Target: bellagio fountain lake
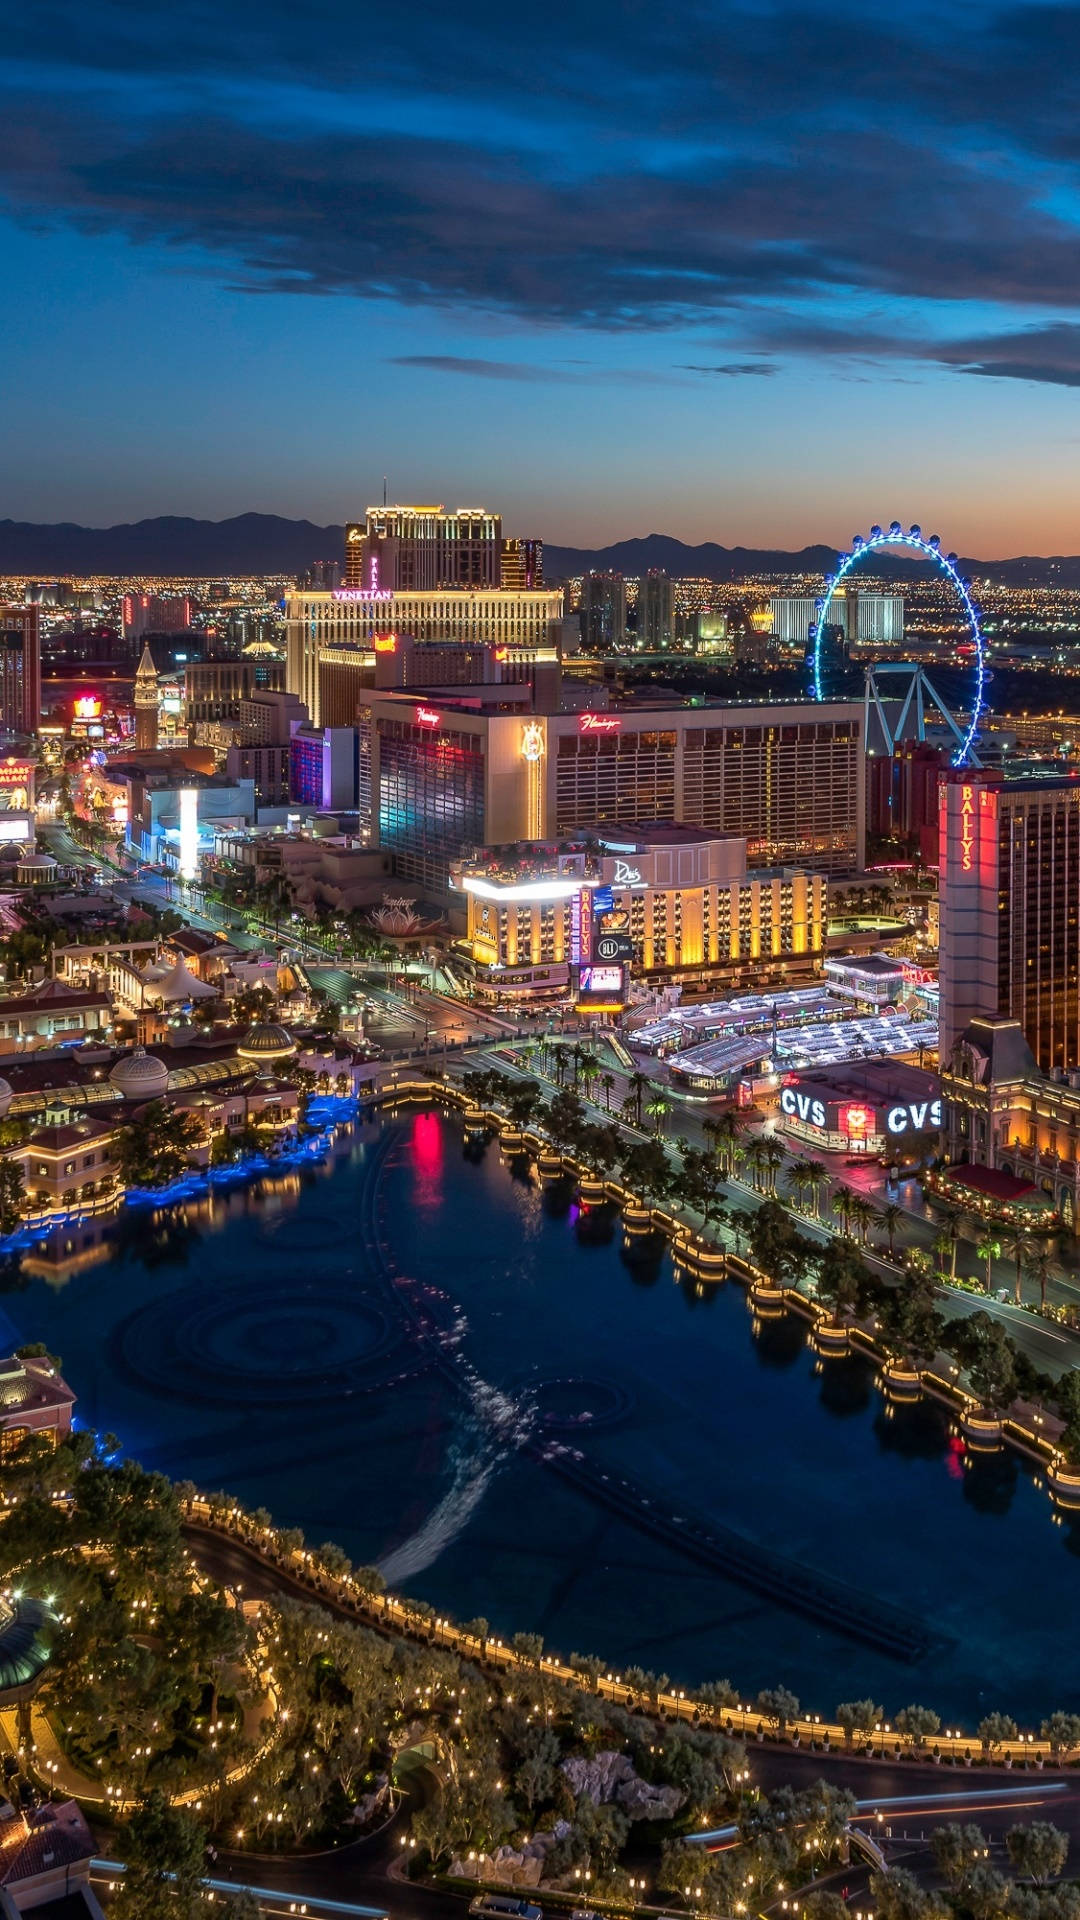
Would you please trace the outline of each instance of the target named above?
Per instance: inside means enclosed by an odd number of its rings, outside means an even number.
[[[891,1408],[864,1358],[819,1359],[798,1315],[757,1323],[740,1288],[678,1276],[661,1244],[629,1242],[613,1207],[581,1208],[568,1182],[541,1188],[529,1164],[466,1143],[458,1119],[416,1110],[347,1128],[325,1165],[164,1210],[125,1210],[102,1258],[57,1279],[30,1262],[8,1267],[0,1300],[0,1335],[9,1347],[41,1339],[60,1356],[84,1425],[111,1432],[142,1465],[228,1493],[382,1570],[389,1584],[463,1620],[483,1614],[497,1633],[540,1632],[549,1646],[669,1674],[677,1685],[728,1677],[745,1693],[784,1682],[814,1711],[871,1693],[889,1712],[916,1701],[970,1726],[995,1707],[1030,1725],[1055,1707],[1072,1708],[1080,1677],[1073,1611],[1080,1593],[1080,1519],[1056,1514],[1031,1465],[1012,1452],[969,1453],[936,1403]]]

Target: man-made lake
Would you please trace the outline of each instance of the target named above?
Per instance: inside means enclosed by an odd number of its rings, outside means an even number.
[[[249,1189],[165,1216],[127,1216],[112,1257],[59,1285],[18,1276],[0,1301],[3,1344],[42,1339],[60,1354],[84,1422],[112,1432],[142,1464],[228,1492],[364,1562],[379,1562],[391,1583],[464,1619],[483,1614],[497,1631],[538,1630],[561,1653],[579,1650],[670,1674],[678,1684],[728,1676],[746,1693],[783,1681],[819,1712],[870,1692],[891,1713],[917,1701],[969,1726],[996,1707],[1031,1725],[1054,1706],[1074,1707],[1080,1674],[1073,1610],[1080,1587],[1080,1523],[1062,1521],[1017,1455],[968,1455],[935,1405],[890,1411],[864,1360],[818,1361],[797,1317],[755,1325],[741,1289],[677,1280],[667,1254],[628,1251],[612,1210],[580,1211],[563,1184],[543,1193],[525,1167],[510,1168],[496,1145],[470,1158],[457,1120],[413,1113],[355,1129],[325,1169],[275,1188]]]

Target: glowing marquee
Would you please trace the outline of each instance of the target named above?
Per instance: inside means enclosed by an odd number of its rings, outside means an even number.
[[[414,710],[414,723],[418,726],[429,728],[438,728],[441,724],[441,716],[435,711],[423,705],[417,705]]]
[[[387,602],[394,599],[394,589],[338,588],[333,590],[333,599],[339,603]]]
[[[579,715],[578,724],[579,735],[598,734],[614,734],[619,732],[622,722],[622,716],[584,712]]]

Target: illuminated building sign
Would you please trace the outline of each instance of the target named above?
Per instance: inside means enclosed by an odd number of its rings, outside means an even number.
[[[462,888],[465,892],[494,900],[539,901],[566,900],[578,895],[583,885],[589,884],[578,878],[540,878],[515,884],[499,885],[471,875],[462,878]]]
[[[395,653],[397,645],[397,635],[377,636],[374,642],[374,652],[379,653]]]
[[[100,699],[92,695],[78,696],[74,703],[74,717],[79,720],[88,721],[100,719],[102,712],[102,703]]]
[[[344,603],[386,602],[394,599],[394,589],[338,588],[333,590],[333,597],[336,602]]]
[[[643,877],[639,869],[618,858],[615,862],[615,870],[613,880],[613,887],[636,887],[644,884]]]
[[[615,734],[620,730],[622,722],[621,716],[584,712],[579,715],[578,724],[578,731],[580,735],[593,734]]]
[[[910,1128],[915,1131],[940,1129],[942,1122],[942,1102],[939,1097],[929,1101],[891,1106],[886,1116],[887,1131],[895,1135],[904,1133]]]
[[[850,1134],[864,1134],[872,1128],[874,1116],[872,1111],[861,1105],[850,1105],[845,1109],[841,1107],[839,1116],[840,1124],[840,1131]]]
[[[0,787],[27,786],[34,770],[34,763],[27,761],[9,759],[0,764]]]
[[[429,728],[438,728],[441,724],[441,716],[435,711],[423,705],[418,705],[414,710],[414,723],[418,726]]]
[[[529,762],[539,761],[544,753],[545,745],[543,725],[538,721],[529,721],[522,727],[521,748],[522,757]]]
[[[974,830],[974,816],[975,812],[974,787],[965,784],[961,789],[961,867],[964,872],[972,871],[974,864],[975,837]]]
[[[825,1106],[822,1100],[801,1093],[792,1087],[784,1087],[780,1096],[780,1106],[783,1113],[792,1118],[796,1117],[805,1123],[824,1129],[826,1125],[826,1115]]]

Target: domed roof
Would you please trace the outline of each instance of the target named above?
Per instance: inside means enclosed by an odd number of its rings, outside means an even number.
[[[256,1024],[250,1028],[236,1050],[241,1058],[262,1062],[291,1057],[297,1053],[296,1041],[285,1027],[275,1024]]]
[[[0,1601],[0,1702],[17,1689],[32,1687],[39,1680],[50,1657],[51,1627],[54,1617],[45,1602],[13,1593]]]
[[[142,1049],[137,1049],[116,1063],[109,1075],[110,1084],[123,1094],[124,1099],[150,1099],[166,1092],[168,1084],[168,1068],[161,1060]]]
[[[9,1111],[13,1097],[13,1089],[6,1079],[0,1078],[0,1118],[6,1116]]]

